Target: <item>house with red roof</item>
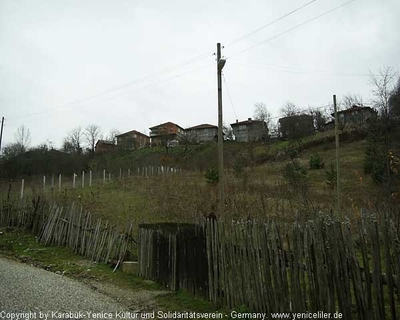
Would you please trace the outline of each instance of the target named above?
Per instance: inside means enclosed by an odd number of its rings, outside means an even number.
[[[117,142],[117,146],[123,149],[130,150],[138,149],[143,148],[150,145],[150,137],[136,130],[133,130],[120,134],[116,136]]]

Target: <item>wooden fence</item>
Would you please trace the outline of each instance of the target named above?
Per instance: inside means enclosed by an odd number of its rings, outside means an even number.
[[[107,221],[103,221],[94,217],[89,213],[83,211],[83,209],[72,204],[66,208],[55,204],[50,206],[40,202],[40,196],[31,203],[23,201],[3,203],[0,209],[0,227],[12,226],[28,229],[38,236],[38,241],[46,245],[55,245],[68,247],[78,254],[85,256],[94,261],[108,263],[110,260],[123,261],[128,251],[136,251],[136,242],[133,236],[133,224],[128,224],[123,232],[116,227],[109,225]]]
[[[61,191],[67,189],[81,189],[91,187],[95,185],[105,184],[131,177],[144,177],[172,175],[185,173],[182,169],[163,166],[147,166],[145,167],[138,167],[130,169],[120,169],[116,172],[110,172],[103,170],[98,172],[84,171],[67,175],[57,174],[23,177],[17,180],[11,182],[6,180],[0,181],[0,193],[2,190],[5,194],[12,184],[12,192],[18,191],[20,199],[23,199],[27,190],[35,190],[36,193],[43,192],[48,192]]]
[[[208,291],[207,255],[204,229],[192,224],[179,224],[165,223],[163,224],[153,224],[139,225],[139,275],[146,278],[156,280],[172,290],[184,289],[192,293],[205,296]]]
[[[400,299],[398,274],[400,274],[400,242],[399,235],[392,221],[385,219],[378,221],[374,215],[363,215],[362,219],[355,225],[340,222],[325,216],[319,216],[316,220],[303,223],[297,222],[290,225],[280,225],[272,221],[266,223],[248,222],[234,222],[210,220],[193,228],[200,237],[205,236],[206,248],[206,255],[192,252],[192,259],[197,262],[202,259],[207,261],[207,280],[191,279],[197,275],[194,271],[186,273],[189,281],[207,289],[205,294],[216,305],[230,309],[243,305],[248,306],[251,311],[264,312],[314,312],[321,311],[333,313],[341,312],[344,319],[366,319],[371,320],[396,319],[399,314]],[[158,255],[147,256],[152,249],[147,237],[166,233],[160,225],[156,231],[146,228],[140,230],[140,241],[146,241],[147,245],[140,243],[141,253],[139,257],[140,269],[143,276],[154,278],[154,274],[145,269],[157,266]],[[178,248],[185,235],[182,233],[169,242]],[[153,249],[161,243],[153,240]],[[166,250],[164,254],[175,254],[173,250]],[[161,257],[166,260],[171,258]]]

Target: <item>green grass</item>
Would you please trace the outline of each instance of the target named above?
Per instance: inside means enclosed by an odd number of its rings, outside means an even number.
[[[157,300],[158,304],[161,309],[172,311],[179,311],[188,310],[200,312],[209,312],[218,310],[212,303],[202,298],[197,297],[193,297],[192,295],[185,291],[179,290],[180,291],[170,293],[164,296],[160,296]]]
[[[114,273],[112,267],[108,265],[91,262],[63,247],[44,246],[36,242],[36,238],[30,233],[20,229],[14,228],[4,227],[0,229],[0,256],[6,257],[12,259],[34,265],[52,272],[59,272],[68,277],[82,281],[88,280],[115,285],[124,289],[139,292],[142,290],[159,291],[165,290],[160,284],[132,275],[127,275],[118,269]],[[154,296],[159,310],[168,311],[183,311],[212,312],[216,311],[216,307],[210,302],[203,298],[195,297],[184,291],[178,291]]]
[[[61,192],[55,191],[52,197],[55,201],[69,203],[73,201],[81,205],[87,210],[116,225],[124,225],[132,221],[136,224],[159,222],[191,222],[216,211],[218,195],[217,187],[206,183],[204,172],[191,171],[187,174],[147,177],[134,176],[120,180],[113,177],[111,183],[98,181],[91,187],[81,188],[78,180],[76,189],[66,188]],[[288,160],[270,160],[253,167],[249,164],[238,178],[227,164],[226,175],[226,191],[227,211],[235,218],[255,217],[259,218],[278,217],[290,219],[301,204],[301,198],[289,198],[284,185],[283,169]],[[359,208],[368,206],[379,197],[380,190],[363,171],[364,154],[367,144],[365,140],[354,141],[340,144],[340,155],[342,202],[347,214],[358,214]],[[317,208],[328,211],[335,207],[335,187],[327,185],[325,172],[329,167],[330,163],[335,161],[335,143],[318,145],[298,153],[302,165],[308,169],[311,155],[316,152],[320,154],[325,164],[325,168],[317,170],[309,170],[308,174],[310,183],[309,197]],[[251,153],[256,160],[260,158],[273,159],[272,155],[288,146],[289,141],[281,141],[271,145],[249,144],[230,142],[225,144],[225,158],[228,164],[240,154],[249,159]],[[179,155],[183,160],[183,153],[187,155],[187,161],[199,161],[203,158],[212,159],[217,148],[214,143],[204,145],[170,148],[169,156]],[[137,151],[123,155],[128,158],[148,154],[160,156],[166,152],[163,148],[137,150]],[[333,134],[331,132],[324,132],[306,138],[303,142],[321,139]],[[19,192],[19,184],[12,186],[15,193]]]
[[[91,262],[76,254],[67,248],[52,246],[44,246],[37,242],[35,237],[31,233],[15,228],[0,228],[0,254],[24,262],[33,264],[37,266],[53,272],[59,271],[66,276],[77,279],[91,279],[108,282],[131,288],[136,290],[141,289],[160,289],[161,287],[154,283],[143,282],[140,278],[128,275],[119,270],[112,272],[114,270],[109,266],[104,264]]]

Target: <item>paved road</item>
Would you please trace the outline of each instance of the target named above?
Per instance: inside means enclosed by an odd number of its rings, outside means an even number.
[[[0,319],[7,319],[11,320],[12,315],[16,316],[22,312],[32,312],[30,317],[35,319],[34,314],[39,319],[39,312],[48,313],[48,319],[60,319],[59,315],[65,318],[93,319],[94,315],[88,315],[88,311],[99,313],[101,319],[107,319],[110,314],[114,318],[121,312],[127,311],[125,308],[107,296],[103,295],[76,281],[47,271],[6,259],[0,258]],[[27,319],[27,317],[23,317],[17,320]]]

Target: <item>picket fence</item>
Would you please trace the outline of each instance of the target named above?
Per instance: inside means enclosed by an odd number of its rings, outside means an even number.
[[[84,171],[70,175],[55,174],[21,178],[20,183],[16,182],[3,181],[3,190],[9,189],[10,184],[17,184],[20,199],[23,199],[26,194],[27,188],[41,192],[52,192],[56,191],[60,192],[66,189],[81,189],[94,186],[93,185],[105,184],[121,180],[132,177],[144,177],[161,176],[181,174],[185,172],[181,169],[177,168],[162,166],[146,166],[123,170],[122,168],[117,172],[109,172],[105,170],[100,172]]]
[[[176,227],[173,232],[167,230],[161,225],[156,227],[140,226],[139,261],[140,274],[145,277],[163,282],[171,289],[186,289],[184,283],[190,283],[196,287],[189,290],[198,294],[202,293],[217,306],[231,309],[246,305],[251,311],[264,312],[316,312],[320,311],[333,313],[340,312],[343,319],[366,319],[371,320],[398,319],[400,302],[399,284],[400,264],[400,243],[399,234],[393,222],[387,218],[378,219],[375,215],[363,214],[362,219],[353,225],[321,215],[313,221],[280,224],[273,221],[263,222],[246,221],[238,222],[209,219],[201,225],[193,226],[192,232],[187,232],[187,228]],[[162,274],[157,266],[179,266],[181,260],[190,255],[185,250],[185,243],[195,236],[197,245],[191,247],[190,257],[195,263],[186,264],[184,271],[178,267],[168,268],[169,275]],[[205,282],[202,274],[189,268],[197,268],[200,260],[207,261],[207,276]]]
[[[124,260],[128,252],[132,252],[137,250],[137,243],[134,237],[134,226],[132,223],[127,225],[123,231],[105,221],[95,218],[89,213],[83,211],[82,207],[78,207],[73,203],[66,207],[55,204],[49,205],[40,202],[40,196],[31,203],[23,201],[13,202],[4,202],[0,208],[0,227],[13,227],[24,228],[30,231],[37,236],[39,242],[45,245],[54,245],[68,247],[74,252],[97,262],[107,263],[112,261],[119,263]]]

